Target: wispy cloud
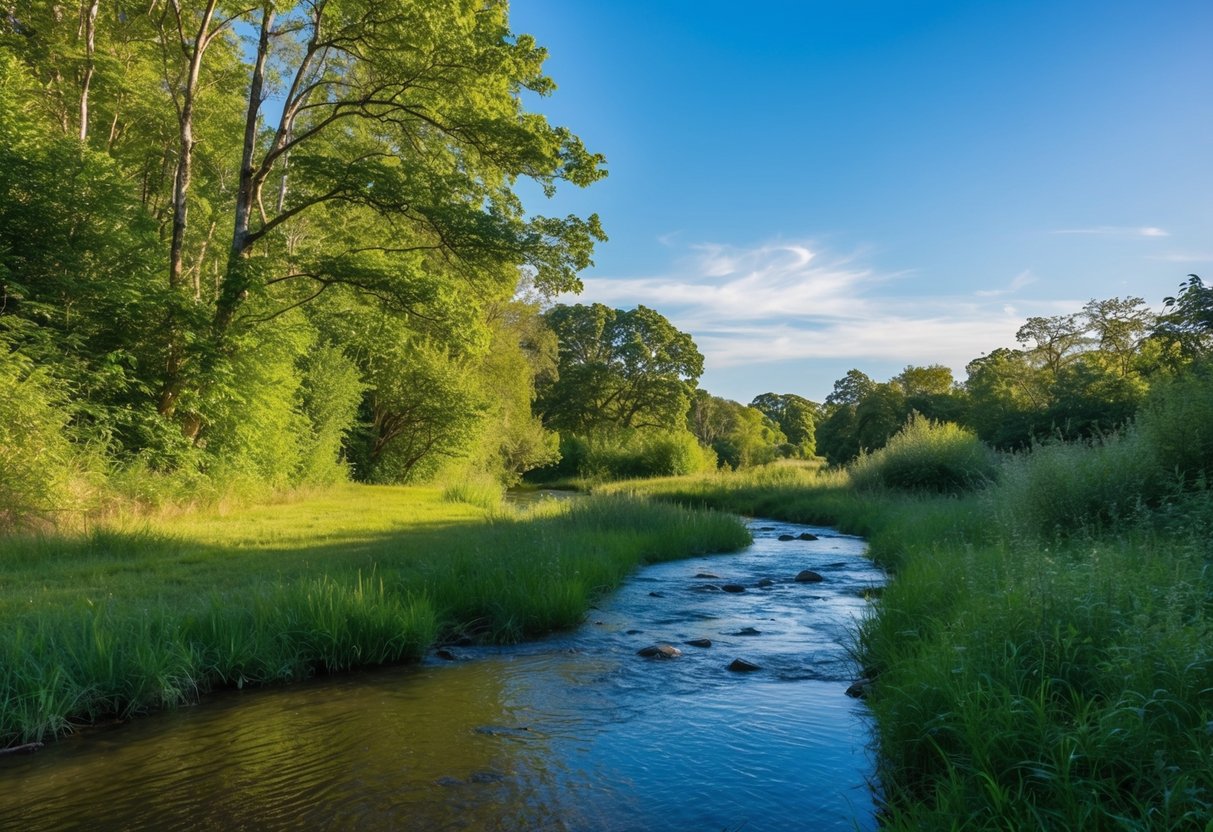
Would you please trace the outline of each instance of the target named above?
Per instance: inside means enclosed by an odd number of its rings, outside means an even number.
[[[686,247],[684,256],[665,274],[625,278],[587,278],[582,296],[567,301],[600,302],[622,308],[642,304],[656,308],[681,329],[691,333],[711,367],[722,368],[807,359],[844,358],[942,363],[960,371],[969,360],[997,347],[1011,345],[1025,314],[1053,314],[1078,308],[1083,301],[1020,301],[1010,307],[1003,296],[1020,290],[1037,280],[1029,270],[1016,274],[1005,287],[959,295],[923,296],[921,285],[914,285],[912,295],[903,283],[915,276],[912,272],[884,273],[867,264],[862,254],[840,255],[824,252],[809,242],[779,242],[749,247],[703,244]]]
[[[1037,281],[1037,277],[1029,270],[1025,270],[1015,276],[1007,286],[999,289],[977,290],[974,294],[979,297],[998,297],[1016,293],[1027,286]]]
[[[1096,227],[1065,229],[1055,230],[1051,233],[1061,235],[1092,235],[1099,236],[1151,238],[1169,237],[1170,233],[1163,229],[1151,226],[1141,227],[1097,226]]]

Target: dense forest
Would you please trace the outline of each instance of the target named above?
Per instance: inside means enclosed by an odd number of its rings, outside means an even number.
[[[85,1],[10,5],[0,20],[0,517],[14,526],[123,499],[151,503],[339,481],[402,482],[473,475],[508,486],[522,477],[612,477],[684,473],[821,455],[837,465],[883,446],[915,413],[968,426],[995,448],[1016,449],[1050,437],[1086,438],[1108,434],[1130,420],[1159,380],[1174,378],[1212,349],[1213,291],[1192,275],[1157,315],[1139,297],[1093,301],[1072,315],[1029,319],[1018,333],[1022,349],[1000,349],[971,362],[963,384],[942,366],[913,366],[884,384],[851,370],[821,405],[795,394],[764,393],[745,406],[697,388],[704,362],[692,339],[653,309],[555,304],[557,294],[574,292],[604,232],[597,216],[546,217],[522,205],[517,185],[527,179],[551,195],[559,185],[587,186],[606,175],[604,158],[527,106],[555,88],[544,72],[545,49],[509,28],[506,2],[392,3],[340,0],[234,5],[215,0]]]

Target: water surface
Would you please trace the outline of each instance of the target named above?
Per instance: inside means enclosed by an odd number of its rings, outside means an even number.
[[[0,758],[0,828],[28,830],[228,830],[349,829],[372,830],[695,830],[874,829],[865,707],[843,694],[854,674],[844,648],[867,605],[862,595],[883,577],[863,556],[864,541],[826,529],[754,520],[755,544],[740,554],[703,557],[644,568],[591,613],[583,628],[513,649],[455,648],[455,661],[434,658],[419,666],[360,672],[286,687],[219,694],[196,706],[73,737],[25,758]],[[640,658],[635,651],[654,642],[677,645],[684,655],[668,660]],[[745,658],[762,669],[742,674],[725,669],[734,658]],[[795,583],[792,577],[806,567],[823,575],[821,583]],[[779,534],[819,534],[817,541],[778,541]],[[698,637],[713,641],[709,649],[684,644]],[[723,592],[726,582],[745,586],[744,593]]]

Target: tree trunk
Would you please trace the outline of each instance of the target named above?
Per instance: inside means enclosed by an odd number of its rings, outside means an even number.
[[[187,201],[192,169],[192,154],[195,142],[193,131],[194,111],[203,55],[214,33],[210,28],[218,0],[207,0],[194,40],[191,44],[185,36],[184,21],[178,0],[173,0],[170,5],[176,21],[179,43],[188,60],[188,69],[178,108],[179,130],[178,162],[173,190],[169,274],[169,287],[179,291],[184,277],[184,244],[187,225]],[[165,416],[173,415],[183,384],[182,375],[184,356],[176,313],[170,308],[167,325],[169,342],[165,370],[165,381],[158,403],[158,411]],[[197,433],[195,428],[191,434],[187,428],[188,437]]]
[[[249,249],[249,228],[252,211],[260,195],[261,181],[255,177],[254,163],[259,115],[261,106],[274,12],[272,5],[267,2],[262,8],[262,17],[257,52],[254,64],[247,107],[238,192],[236,201],[233,233],[227,272],[217,303],[213,324],[214,331],[220,335],[229,327],[240,304],[247,295],[247,278],[243,273],[241,261],[246,257]]]
[[[79,128],[79,139],[83,145],[87,140],[89,121],[89,94],[91,82],[95,69],[94,65],[96,20],[99,9],[99,0],[85,0],[89,4],[83,8],[86,57],[85,68],[81,82]]]

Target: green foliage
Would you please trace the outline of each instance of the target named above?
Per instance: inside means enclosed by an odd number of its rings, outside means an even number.
[[[765,393],[759,395],[750,403],[750,407],[755,408],[773,421],[786,437],[786,441],[792,446],[784,456],[796,456],[802,458],[812,458],[816,453],[816,426],[821,409],[819,405],[795,394],[785,394]]]
[[[527,471],[556,462],[559,458],[559,436],[544,427],[541,420],[532,412],[538,378],[546,378],[555,372],[557,344],[555,334],[548,329],[541,315],[537,303],[516,300],[500,305],[489,313],[491,342],[487,353],[480,361],[475,371],[490,411],[484,421],[478,448],[473,454],[473,464],[497,478],[506,487],[516,484]]]
[[[1169,362],[1174,367],[1197,358],[1208,356],[1213,347],[1213,287],[1206,286],[1199,276],[1190,274],[1176,295],[1164,299],[1165,312],[1159,318],[1153,336],[1173,349],[1168,352]]]
[[[754,407],[748,407],[733,401],[713,396],[703,390],[697,390],[688,415],[688,426],[702,445],[713,450],[720,465],[738,468],[769,463],[788,448],[788,440],[774,419]]]
[[[636,430],[632,431],[602,431],[587,437],[562,435],[560,448],[561,458],[557,466],[536,471],[536,477],[540,482],[546,477],[570,478],[575,477],[596,480],[613,480],[640,477],[656,477],[688,474],[716,468],[716,459],[712,451],[701,446],[693,435],[685,431]]]
[[[548,380],[540,389],[536,408],[547,426],[560,431],[582,434],[601,428],[662,428],[683,422],[696,382],[703,370],[703,359],[689,335],[674,328],[662,315],[642,305],[629,311],[611,309],[601,304],[555,306],[544,315],[559,341],[559,358],[556,378]]]
[[[1203,361],[1177,377],[1159,384],[1152,390],[1138,418],[1136,428],[1145,451],[1153,458],[1162,476],[1176,476],[1188,486],[1200,482],[1213,483],[1213,362]]]
[[[378,483],[421,482],[435,474],[446,459],[467,457],[478,437],[481,421],[489,405],[465,362],[436,345],[419,340],[383,345],[383,349],[371,357],[366,377],[371,386],[363,412],[370,416],[351,439],[351,458],[361,479]]]
[[[0,337],[0,460],[0,531],[21,527],[46,518],[67,508],[79,507],[73,489],[77,473],[76,452],[66,435],[66,417],[45,373],[35,370],[29,361],[8,349],[4,339]]]
[[[302,410],[311,428],[300,440],[300,461],[296,481],[309,484],[330,484],[345,479],[347,474],[342,455],[344,440],[353,427],[365,388],[357,367],[338,346],[325,344],[314,347],[303,359],[303,374],[300,392]]]
[[[861,488],[881,487],[942,493],[956,493],[977,488],[992,481],[996,474],[996,461],[992,452],[971,432],[953,423],[936,422],[914,413],[900,431],[881,449],[861,456],[849,469],[852,480]]]
[[[210,416],[201,435],[205,444],[205,470],[218,481],[240,486],[282,489],[294,484],[303,464],[303,451],[313,425],[299,408],[302,395],[302,381],[298,363],[310,343],[310,331],[285,319],[275,320],[275,338],[263,340],[249,338],[240,343],[211,370],[211,381],[205,395],[196,403],[187,399],[183,406]]]
[[[1161,486],[1149,454],[1134,434],[1125,436],[1113,435],[1102,439],[1046,442],[1012,456],[1004,464],[999,486],[990,495],[992,508],[1002,519],[1004,525],[1027,537],[1050,539],[1088,534],[1117,528],[1137,515],[1147,500],[1156,496]]]

